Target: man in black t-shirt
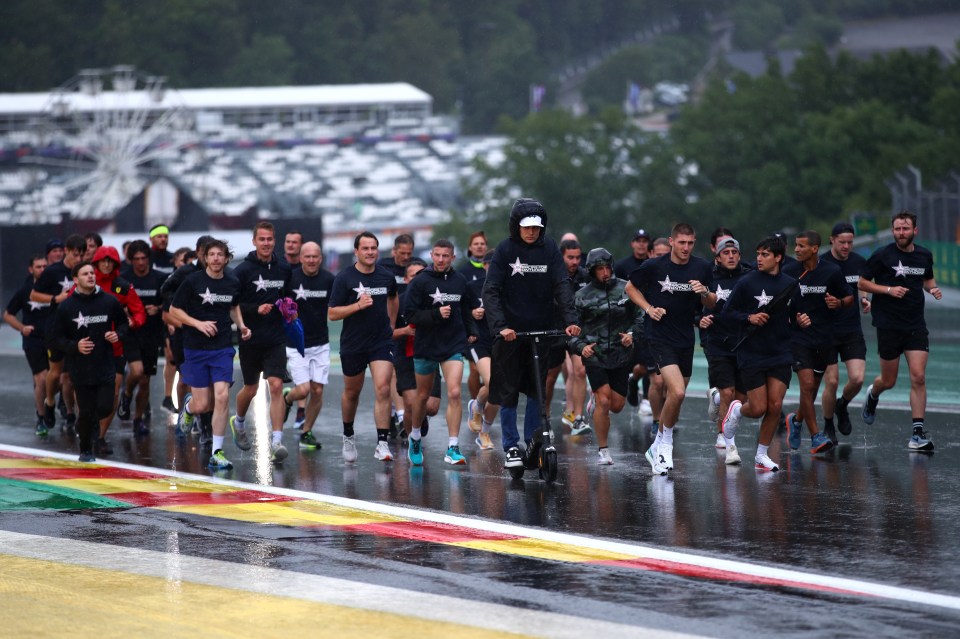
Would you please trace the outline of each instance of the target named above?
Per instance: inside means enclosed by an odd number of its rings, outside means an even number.
[[[153,226],[149,231],[149,235],[151,246],[151,262],[154,269],[169,276],[174,271],[173,258],[173,254],[167,250],[169,239],[169,228],[163,224],[159,224]]]
[[[932,253],[927,249],[914,243],[917,232],[917,215],[904,209],[894,216],[892,222],[894,242],[875,251],[864,266],[859,282],[859,289],[873,295],[872,315],[877,334],[880,373],[868,389],[862,412],[865,423],[874,423],[879,394],[895,386],[898,374],[900,354],[904,356],[908,366],[911,386],[910,399],[913,421],[913,432],[907,446],[912,450],[933,451],[933,443],[924,431],[926,400],[925,372],[929,349],[929,339],[924,317],[924,290],[938,300],[942,299],[942,293],[934,278]]]
[[[394,273],[377,264],[380,243],[374,234],[364,231],[356,236],[354,242],[356,263],[343,269],[334,279],[327,318],[331,321],[344,321],[340,339],[341,365],[344,377],[344,388],[342,400],[343,440],[342,456],[346,462],[356,461],[357,453],[354,435],[354,421],[366,370],[369,365],[375,388],[374,417],[378,441],[374,456],[380,461],[391,461],[394,457],[389,447],[391,388],[393,374],[394,342],[392,337],[398,311],[397,284]]]
[[[43,255],[37,254],[32,257],[28,265],[28,277],[24,284],[14,295],[9,302],[3,315],[5,321],[22,335],[22,347],[32,374],[37,417],[36,434],[43,437],[48,431],[43,419],[44,409],[44,399],[46,395],[46,377],[49,367],[44,339],[50,316],[50,304],[30,301],[29,297],[32,288],[46,267],[47,261]]]
[[[667,395],[660,416],[660,427],[654,442],[645,455],[655,474],[663,474],[673,468],[673,429],[679,418],[680,410],[692,369],[695,342],[694,329],[695,319],[700,313],[701,305],[712,309],[718,297],[707,288],[712,278],[710,262],[691,254],[697,238],[693,227],[685,222],[673,226],[670,240],[671,252],[661,257],[647,260],[631,274],[626,290],[628,297],[646,313],[645,332],[650,349],[662,376]]]

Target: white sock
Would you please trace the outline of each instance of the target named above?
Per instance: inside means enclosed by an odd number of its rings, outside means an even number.
[[[664,426],[662,434],[662,443],[670,445],[674,444],[673,443],[673,427],[668,427]]]
[[[421,427],[413,427],[409,437],[414,440],[419,440],[422,438],[421,431]]]
[[[713,402],[715,406],[719,406],[721,402],[721,395],[720,393],[716,393],[716,394],[712,396]]]
[[[449,447],[458,446],[459,442],[457,437],[449,437],[448,440],[448,445]]]
[[[656,450],[659,446],[661,442],[662,438],[662,432],[658,431],[653,444],[652,443],[652,447]]]
[[[768,451],[768,445],[766,445],[758,444],[757,451],[757,457],[764,455],[767,455]]]
[[[235,427],[239,430],[243,430],[245,425],[245,416],[235,415]]]
[[[214,451],[218,450],[222,450],[225,438],[225,436],[221,436],[213,435],[212,440],[212,448]]]
[[[272,431],[272,442],[275,446],[282,444],[282,431]]]

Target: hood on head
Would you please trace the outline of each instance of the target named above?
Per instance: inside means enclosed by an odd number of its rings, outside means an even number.
[[[541,244],[544,238],[548,219],[547,214],[542,204],[537,200],[530,198],[520,198],[514,202],[510,215],[509,222],[509,232],[511,239],[519,242],[523,241],[520,236],[520,221],[525,218],[531,216],[536,216],[540,218],[542,225],[539,236],[535,244]]]
[[[95,264],[103,259],[109,259],[113,261],[115,265],[115,270],[120,266],[121,262],[117,249],[111,246],[101,246],[96,251],[93,258],[93,263]]]

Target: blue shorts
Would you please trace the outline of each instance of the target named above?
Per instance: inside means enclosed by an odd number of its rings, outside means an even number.
[[[415,357],[413,360],[414,366],[414,370],[417,375],[427,375],[436,374],[440,368],[441,361],[432,360],[428,359]],[[458,361],[463,362],[465,357],[460,353],[455,353],[442,361]]]
[[[233,383],[233,361],[236,353],[233,347],[215,350],[184,349],[184,359],[179,368],[181,379],[187,385],[194,388],[206,388],[217,382]]]
[[[356,353],[346,353],[341,351],[340,355],[342,372],[345,377],[352,377],[358,375],[363,374],[368,364],[373,361],[388,361],[392,364],[394,360],[394,351],[395,345],[393,340],[389,340],[369,350]]]

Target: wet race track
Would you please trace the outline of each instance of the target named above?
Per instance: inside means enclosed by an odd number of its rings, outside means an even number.
[[[59,425],[44,441],[34,435],[28,375],[21,356],[1,355],[0,422],[0,611],[7,636],[286,636],[299,630],[347,636],[649,636],[690,635],[724,637],[775,633],[782,636],[956,636],[960,631],[959,441],[955,411],[934,407],[926,422],[937,446],[934,454],[908,453],[909,414],[897,401],[881,402],[876,424],[866,428],[852,409],[854,431],[835,451],[813,458],[806,449],[787,453],[783,433],[774,441],[770,455],[783,469],[777,474],[756,472],[751,463],[729,468],[716,448],[703,392],[691,390],[676,432],[675,469],[668,477],[653,476],[642,454],[650,443],[649,428],[632,410],[614,418],[610,444],[615,466],[597,467],[593,439],[558,432],[559,480],[548,486],[529,471],[525,480],[512,481],[502,468],[503,452],[477,450],[465,425],[460,439],[469,463],[462,470],[444,466],[442,424],[425,438],[425,466],[412,468],[399,441],[391,442],[397,461],[385,463],[373,459],[372,394],[366,386],[356,424],[360,461],[346,465],[340,456],[339,374],[332,375],[316,432],[323,450],[299,451],[292,429],[283,437],[292,454],[280,467],[269,464],[265,399],[258,397],[251,410],[256,437],[254,449],[242,454],[229,441],[224,449],[236,468],[211,476],[196,437],[176,438],[171,414],[156,407],[150,436],[134,438],[129,423],[114,422],[110,436],[116,454],[96,465],[78,464],[75,440]],[[744,421],[737,442],[746,463],[755,451],[756,424]]]

